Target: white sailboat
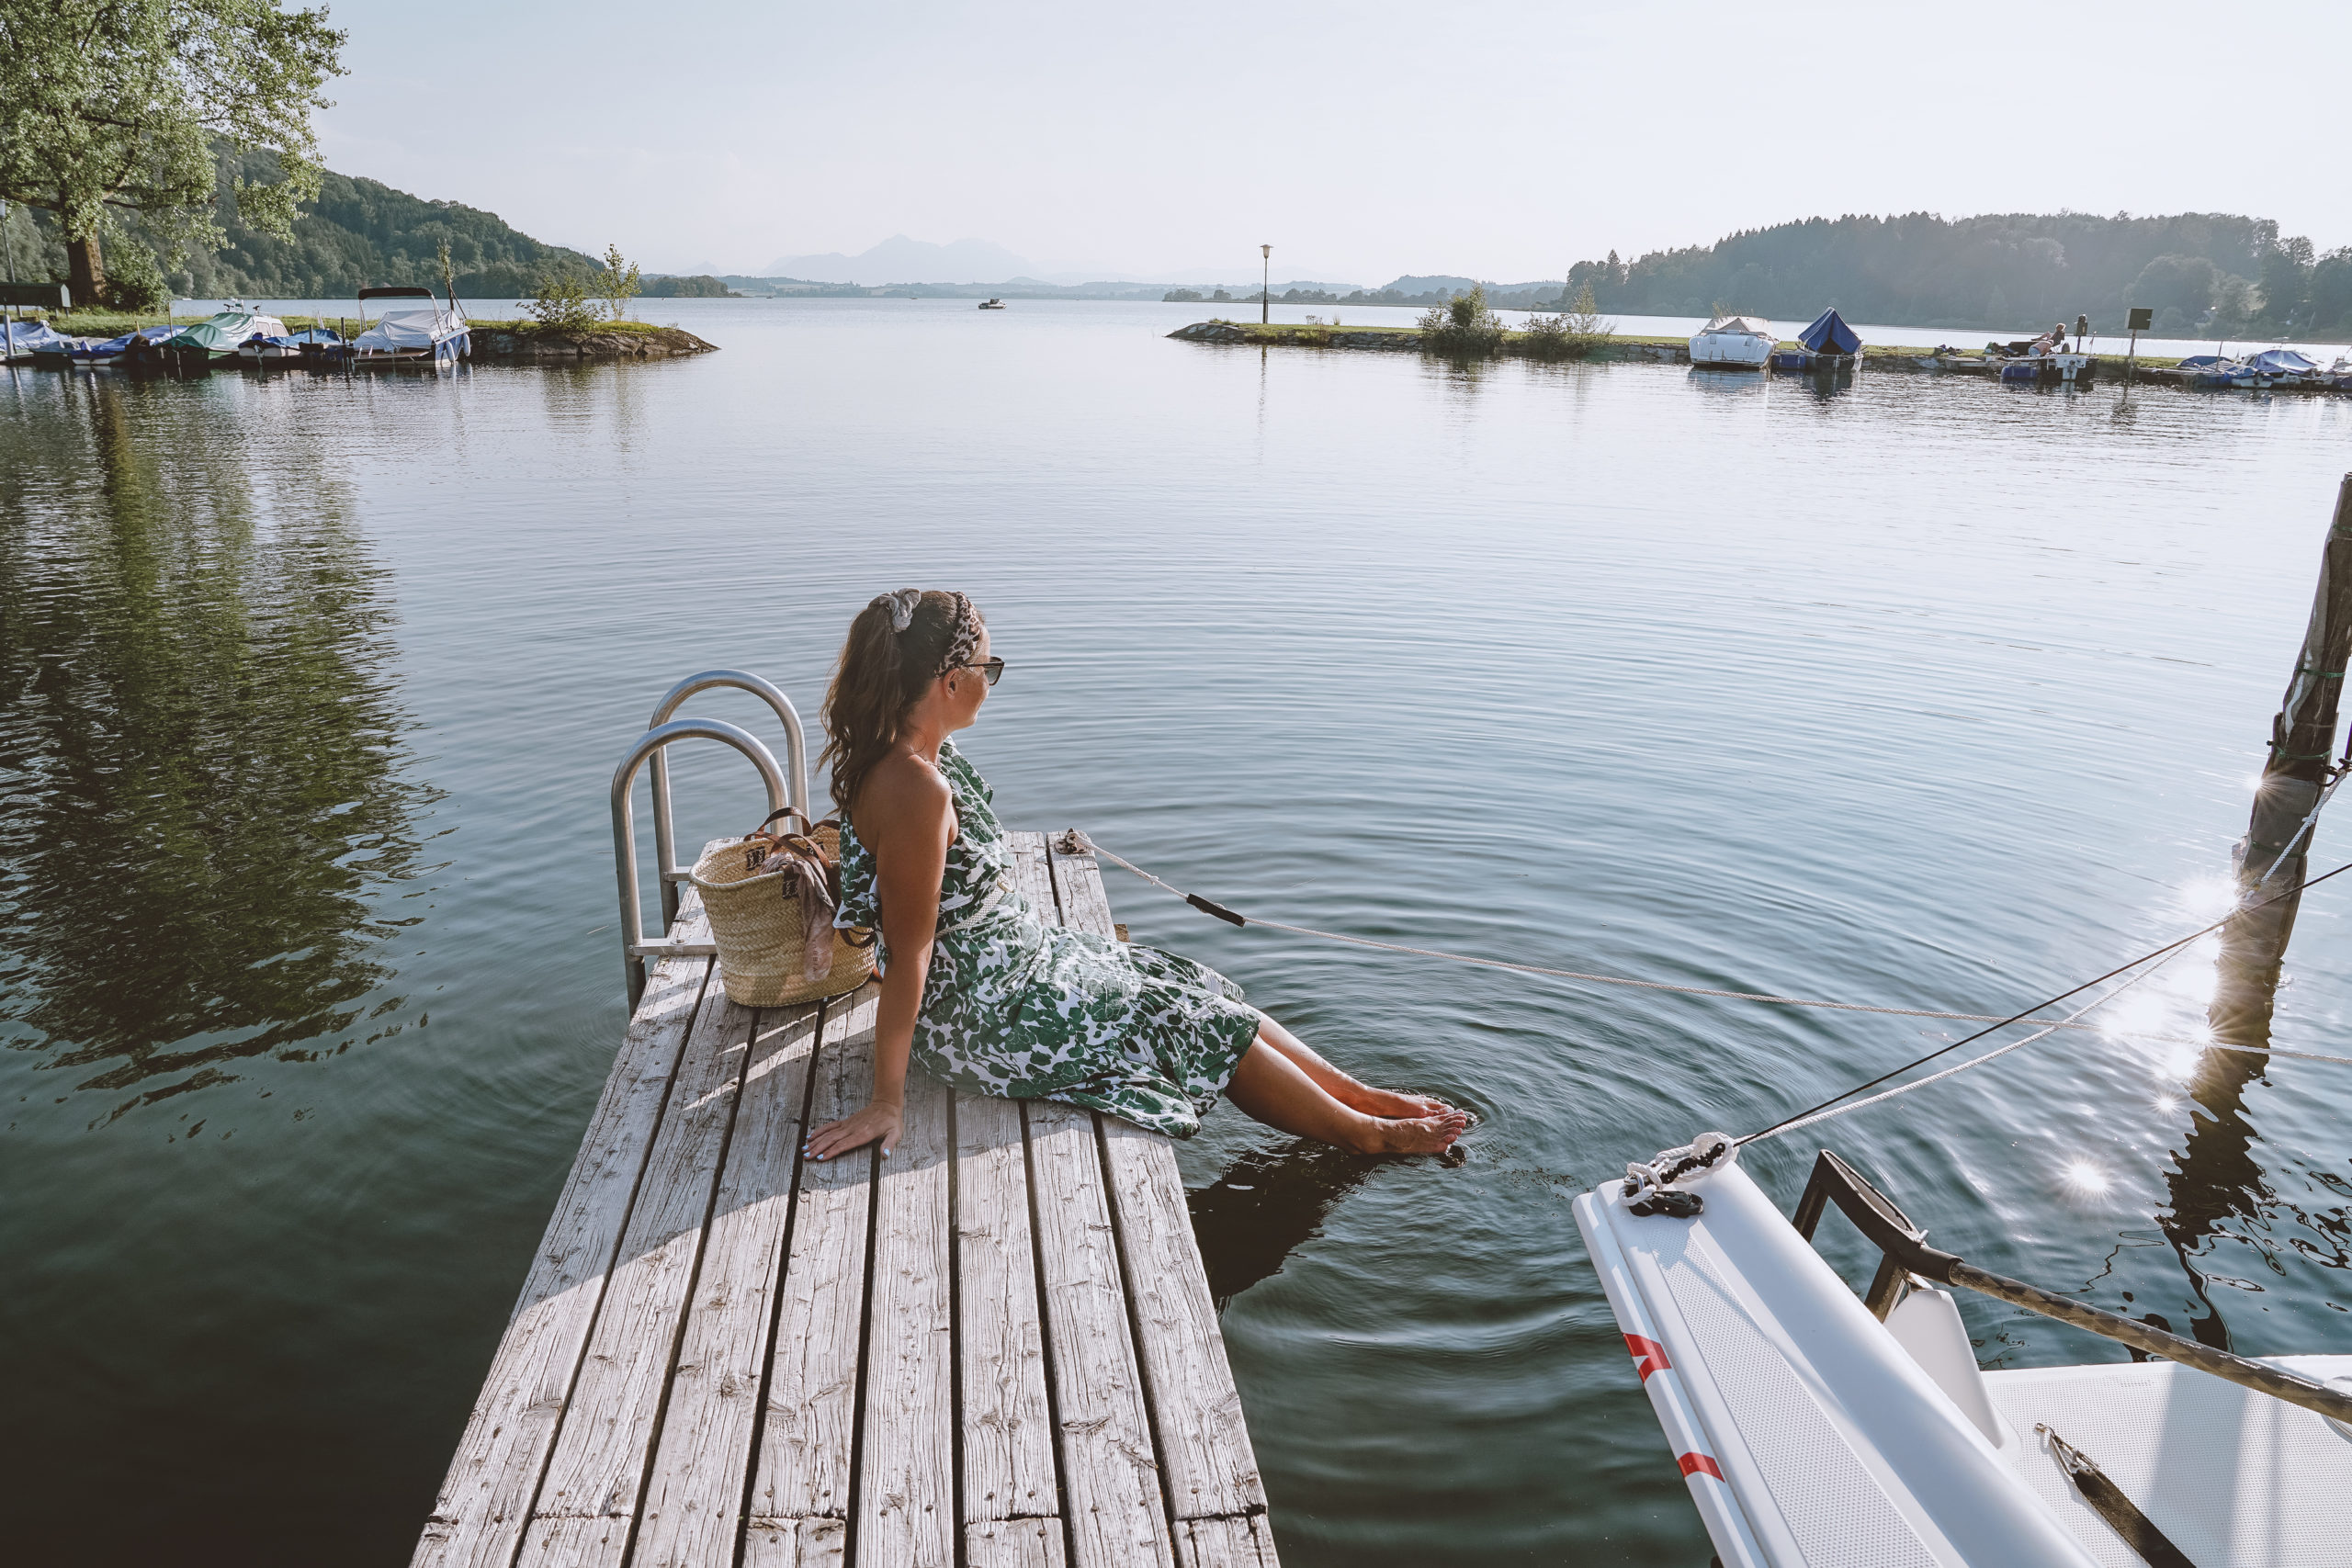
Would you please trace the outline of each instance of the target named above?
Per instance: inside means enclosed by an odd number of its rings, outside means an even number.
[[[1732,1140],[1710,1134],[1576,1200],[1575,1213],[1638,1373],[1724,1568],[2295,1568],[2352,1562],[2343,1507],[2352,1496],[2352,1355],[2237,1356],[2000,1276],[1924,1245],[1925,1232],[1836,1156],[1823,1150],[1792,1221],[1735,1163]],[[1974,1290],[2120,1341],[2143,1359],[1986,1372],[1977,1364],[1950,1288]],[[1812,1230],[1833,1203],[1881,1248],[1883,1259],[1867,1296],[1859,1299],[1811,1245]]]

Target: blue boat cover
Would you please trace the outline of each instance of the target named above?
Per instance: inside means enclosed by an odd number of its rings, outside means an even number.
[[[2193,370],[2217,367],[2233,362],[2218,355],[2200,355],[2183,358],[2178,363],[2178,367],[2185,370]]]
[[[338,345],[345,340],[333,329],[316,328],[294,333],[288,338],[279,341],[298,345],[310,344]]]
[[[1835,308],[1826,310],[1799,335],[1798,341],[1814,353],[1849,355],[1859,353],[1862,345],[1860,339],[1843,320]]]
[[[56,333],[43,321],[17,321],[0,324],[0,332],[5,332],[7,355],[13,356],[31,354],[37,352],[63,350],[79,341]]]
[[[2255,368],[2267,373],[2307,374],[2320,368],[2316,362],[2293,349],[2277,348],[2255,355],[2249,362]]]

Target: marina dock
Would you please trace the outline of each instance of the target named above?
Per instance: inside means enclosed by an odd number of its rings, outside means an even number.
[[[882,1568],[1275,1568],[1266,1503],[1169,1139],[1079,1107],[961,1094],[911,1069],[903,1138],[887,1161],[871,1146],[823,1164],[800,1158],[803,1131],[857,1110],[870,1089],[876,987],[820,1004],[754,1011],[726,1001],[710,957],[662,956],[655,964],[413,1560],[416,1568],[792,1568],[820,1564]],[[1013,834],[1024,894],[1068,926],[1114,933],[1097,862]],[[674,931],[707,942],[691,884]]]

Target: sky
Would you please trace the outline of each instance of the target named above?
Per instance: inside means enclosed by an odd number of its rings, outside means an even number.
[[[782,255],[864,250],[888,237],[989,241],[1053,270],[1159,278],[1210,270],[1251,278],[1269,243],[1276,277],[1379,284],[1403,273],[1556,279],[1575,260],[1708,243],[1745,228],[1849,212],[2228,211],[2272,218],[2325,249],[2352,243],[2352,189],[2324,105],[2341,99],[2352,6],[2284,0],[2259,7],[1999,0],[1961,5],[1667,3],[1244,4],[786,4],[330,0],[331,19],[351,35],[319,130],[329,167],[490,210],[535,237],[597,254],[610,242],[653,271],[758,272]]]

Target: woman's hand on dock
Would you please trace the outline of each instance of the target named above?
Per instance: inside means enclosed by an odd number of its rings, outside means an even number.
[[[879,1140],[883,1157],[888,1157],[902,1134],[902,1107],[895,1102],[873,1101],[850,1117],[827,1123],[815,1130],[804,1143],[804,1154],[820,1161]]]

